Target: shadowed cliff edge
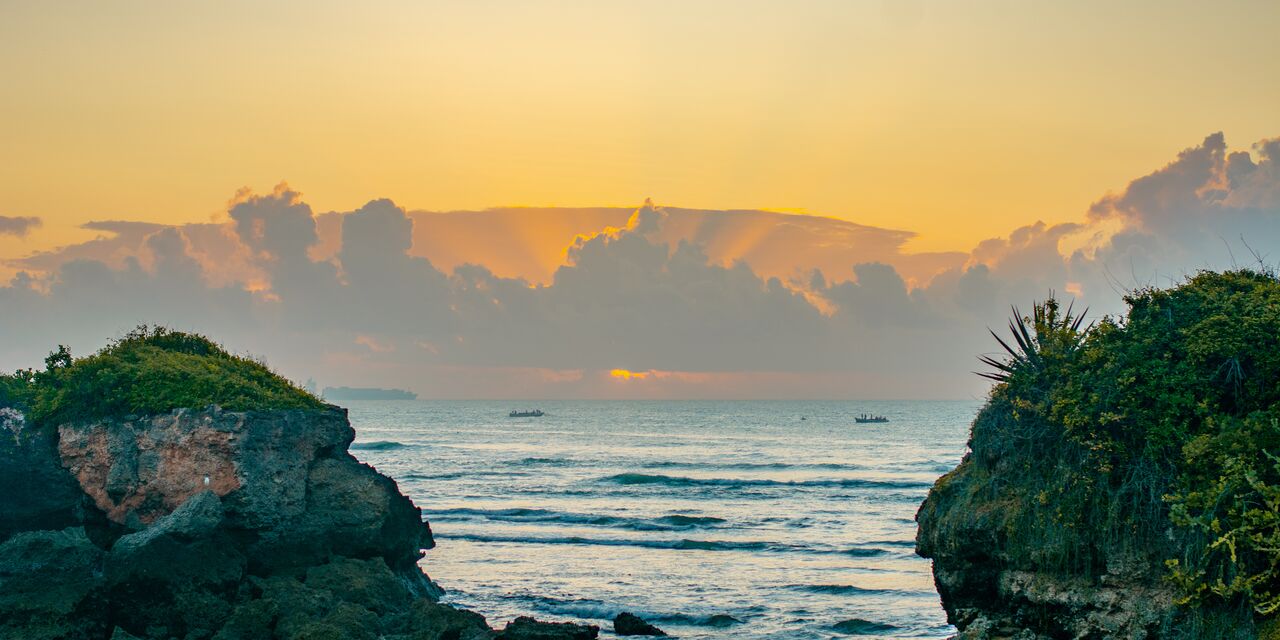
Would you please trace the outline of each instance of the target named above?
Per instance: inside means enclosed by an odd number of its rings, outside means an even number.
[[[234,356],[202,337],[143,327],[95,355],[75,361],[64,348],[51,354],[44,369],[0,377],[0,637],[38,639],[298,639],[345,638],[437,640],[594,638],[596,628],[519,619],[495,633],[479,615],[438,604],[442,592],[417,565],[425,550],[434,547],[430,528],[415,505],[387,478],[347,453],[355,434],[343,409],[322,403],[251,360]]]
[[[1276,638],[1280,597],[1280,311],[1280,282],[1273,271],[1202,272],[1176,288],[1132,292],[1126,318],[1106,318],[1087,328],[1052,299],[1010,323],[1013,339],[997,337],[1008,352],[1005,360],[985,359],[997,384],[972,425],[969,453],[959,467],[938,480],[918,513],[917,553],[932,559],[935,581],[949,619],[965,639],[1118,638]]]

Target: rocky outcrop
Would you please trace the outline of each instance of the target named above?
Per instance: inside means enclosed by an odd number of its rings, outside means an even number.
[[[1126,570],[1123,558],[1115,557],[1114,570],[1095,575],[1046,568],[1026,559],[1031,556],[1008,531],[1003,510],[1009,507],[1008,501],[972,499],[985,493],[976,488],[970,470],[963,466],[939,482],[919,511],[918,554],[933,559],[934,580],[950,622],[961,630],[960,639],[973,640],[1008,638],[1035,640],[1054,638],[1096,639],[1111,638],[1143,639],[1165,637],[1160,632],[1174,617],[1174,592],[1157,565],[1142,562],[1140,571]]]
[[[570,623],[559,623],[543,622],[527,617],[519,617],[512,621],[496,636],[496,640],[593,640],[598,637],[599,628],[593,625],[587,626]]]
[[[179,410],[163,415],[62,425],[59,429],[0,435],[0,638],[251,640],[341,638],[401,640],[484,640],[495,636],[482,617],[437,603],[441,591],[417,566],[424,550],[433,547],[431,532],[417,507],[399,492],[395,482],[354,459],[347,450],[354,436],[343,409],[231,412],[212,407],[203,411]],[[570,625],[550,635],[521,635],[524,624],[502,637],[575,638],[589,628]]]
[[[61,529],[84,521],[86,500],[76,481],[63,467],[58,455],[56,434],[43,433],[32,429],[0,430],[0,499],[3,503],[0,509],[0,542],[18,532],[29,530]]]
[[[918,512],[917,554],[932,559],[935,583],[949,621],[959,629],[963,640],[1045,640],[1054,639],[1257,638],[1247,610],[1185,612],[1176,606],[1178,593],[1167,577],[1163,559],[1171,556],[1169,529],[1157,529],[1155,534],[1100,529],[1057,521],[1052,515],[1063,496],[1045,490],[1039,481],[1080,471],[1073,460],[1060,458],[1046,448],[997,437],[1012,420],[1013,411],[1009,404],[995,400],[981,411],[974,423],[971,450],[959,467],[938,480]],[[1103,497],[1102,509],[1133,508],[1116,498]],[[1158,512],[1144,519],[1158,523],[1165,517]]]
[[[333,407],[325,411],[231,412],[178,410],[168,415],[60,426],[57,451],[62,464],[114,531],[149,530],[201,494],[212,494],[219,504],[220,516],[213,529],[234,540],[255,574],[319,564],[334,556],[380,557],[425,596],[433,589],[415,565],[424,550],[434,546],[430,530],[411,500],[400,494],[394,482],[351,457],[347,449],[354,436],[343,409]]]
[[[638,616],[629,612],[622,612],[613,619],[614,631],[618,636],[666,636],[667,634],[657,627],[647,622]]]

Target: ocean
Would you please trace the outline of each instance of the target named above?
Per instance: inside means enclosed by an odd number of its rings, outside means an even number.
[[[352,454],[390,476],[423,510],[438,540],[421,565],[447,591],[446,602],[480,612],[496,627],[519,615],[597,623],[608,638],[613,615],[629,610],[680,638],[944,638],[952,634],[933,585],[929,561],[914,555],[915,512],[934,480],[960,462],[978,402],[624,401],[561,401],[537,403],[545,417],[508,419],[510,409],[534,408],[528,403],[465,401],[355,401],[347,403],[357,435]],[[865,412],[885,414],[889,423],[855,424],[853,416]]]

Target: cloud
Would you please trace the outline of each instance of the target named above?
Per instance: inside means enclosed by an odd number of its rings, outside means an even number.
[[[1199,268],[1252,264],[1251,249],[1273,256],[1280,242],[1280,139],[1264,140],[1253,146],[1259,157],[1256,162],[1246,152],[1229,152],[1221,132],[1206,137],[1200,145],[1183,150],[1174,161],[1159,170],[1131,182],[1124,191],[1103,197],[1088,210],[1091,223],[1119,220],[1123,224],[1096,253],[1090,263],[1115,273],[1126,274],[1130,284],[1165,284]]]
[[[444,266],[425,256],[452,241],[485,243],[482,225],[439,221],[465,215],[410,213],[388,199],[373,200],[353,212],[315,214],[300,193],[282,184],[266,195],[243,191],[228,206],[229,222],[172,227],[114,221],[88,225],[104,234],[96,240],[12,262],[26,270],[0,289],[0,363],[7,368],[37,364],[49,344],[68,343],[81,353],[143,321],[208,332],[234,348],[262,354],[288,375],[329,385],[409,387],[428,397],[677,397],[683,394],[719,397],[964,397],[982,394],[983,382],[970,374],[976,354],[992,350],[985,326],[1000,326],[1011,302],[1023,307],[1053,290],[1071,292],[1098,312],[1119,311],[1122,289],[1207,266],[1223,267],[1249,256],[1246,245],[1265,254],[1280,245],[1280,140],[1261,141],[1250,152],[1234,152],[1215,134],[1162,168],[1101,199],[1074,224],[1032,223],[980,244],[968,253],[935,261],[917,278],[899,248],[912,234],[820,219],[752,211],[711,212],[644,205],[623,216],[610,209],[531,213],[554,231],[559,256],[545,279],[530,279],[464,261]],[[493,229],[494,244],[519,253],[507,230]],[[476,221],[511,220],[511,214],[480,213]],[[604,220],[611,223],[585,230],[579,226]]]
[[[25,237],[34,229],[42,226],[42,220],[37,217],[16,217],[0,216],[0,235],[11,235],[21,238]]]
[[[317,242],[316,225],[310,206],[302,201],[300,193],[292,190],[285,182],[277,185],[271,194],[261,196],[247,193],[229,209],[229,214],[235,225],[236,233],[242,242],[267,260],[278,262],[308,262],[308,249]]]

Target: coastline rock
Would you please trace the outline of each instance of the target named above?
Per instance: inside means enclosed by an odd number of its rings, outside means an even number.
[[[615,633],[620,636],[668,636],[665,632],[657,627],[647,622],[638,616],[628,612],[622,612],[615,617],[613,621],[614,629]]]
[[[492,633],[481,617],[434,603],[441,592],[416,564],[434,542],[419,509],[388,479],[346,452],[354,436],[343,409],[231,412],[212,407],[202,411],[181,409],[164,415],[61,425],[58,430],[0,439],[0,457],[12,463],[0,471],[0,603],[0,636],[32,638],[246,639],[253,638],[387,638],[490,637]]]
[[[75,479],[62,465],[57,449],[57,435],[30,429],[12,432],[0,428],[0,507],[0,542],[21,531],[36,530],[55,530],[77,525],[85,519],[83,504],[86,500]]]
[[[932,559],[935,582],[948,618],[966,638],[1249,640],[1277,637],[1280,626],[1280,492],[1280,359],[1280,274],[1262,267],[1221,272],[1202,271],[1166,289],[1148,287],[1128,292],[1126,315],[1105,317],[1090,325],[1052,297],[1010,320],[1011,341],[995,336],[1008,357],[981,359],[994,370],[981,374],[996,382],[972,425],[967,455],[956,469],[939,479],[918,511],[917,553]]]
[[[78,527],[54,531],[31,531],[19,533],[0,545],[0,638],[86,638],[105,637],[109,631],[104,620],[93,613],[104,605],[101,569],[104,552],[92,543],[83,529]]]
[[[1012,420],[1012,409],[1002,402],[990,402],[973,422],[972,450],[955,470],[939,479],[918,511],[917,554],[932,559],[935,584],[950,623],[957,627],[963,640],[1014,638],[1025,640],[1125,638],[1139,640],[1161,638],[1257,638],[1248,610],[1196,610],[1190,620],[1176,604],[1178,593],[1166,578],[1164,541],[1113,532],[1075,529],[1025,520],[1026,504],[1040,494],[1025,470],[1031,465],[1047,476],[1069,473],[1063,462],[1048,459],[1039,451],[1010,451],[992,435]],[[1065,565],[1045,551],[1054,545],[1086,548],[1093,561]]]
[[[245,541],[245,552],[255,573],[318,565],[334,555],[368,558],[380,556],[415,582],[421,595],[439,594],[428,582],[416,580],[416,561],[434,545],[430,530],[408,498],[400,494],[394,482],[346,453],[354,435],[343,410],[334,406],[322,411],[227,412],[214,408],[203,411],[180,409],[166,415],[60,426],[57,447],[62,463],[112,528],[121,532],[142,530],[175,510],[195,495],[207,492],[221,499],[225,518],[224,529]]]
[[[567,622],[563,623],[541,622],[529,617],[522,616],[508,623],[506,627],[496,636],[496,640],[593,640],[598,637],[599,627],[592,625],[581,625]]]
[[[950,622],[962,631],[958,638],[977,640],[992,638],[1157,638],[1174,617],[1174,589],[1164,581],[1159,561],[1143,556],[1125,544],[1096,545],[1106,559],[1097,572],[1078,572],[1075,567],[1055,567],[1038,557],[1040,543],[1022,522],[1009,520],[1023,498],[1016,481],[992,482],[992,477],[1020,478],[1020,456],[996,455],[985,446],[984,433],[1008,418],[1007,407],[997,404],[985,407],[974,422],[974,449],[957,468],[938,481],[918,511],[917,554],[933,560],[934,580]],[[1092,532],[1073,532],[1063,529],[1055,535],[1087,537]],[[1052,470],[1052,461],[1040,461],[1041,465]]]

